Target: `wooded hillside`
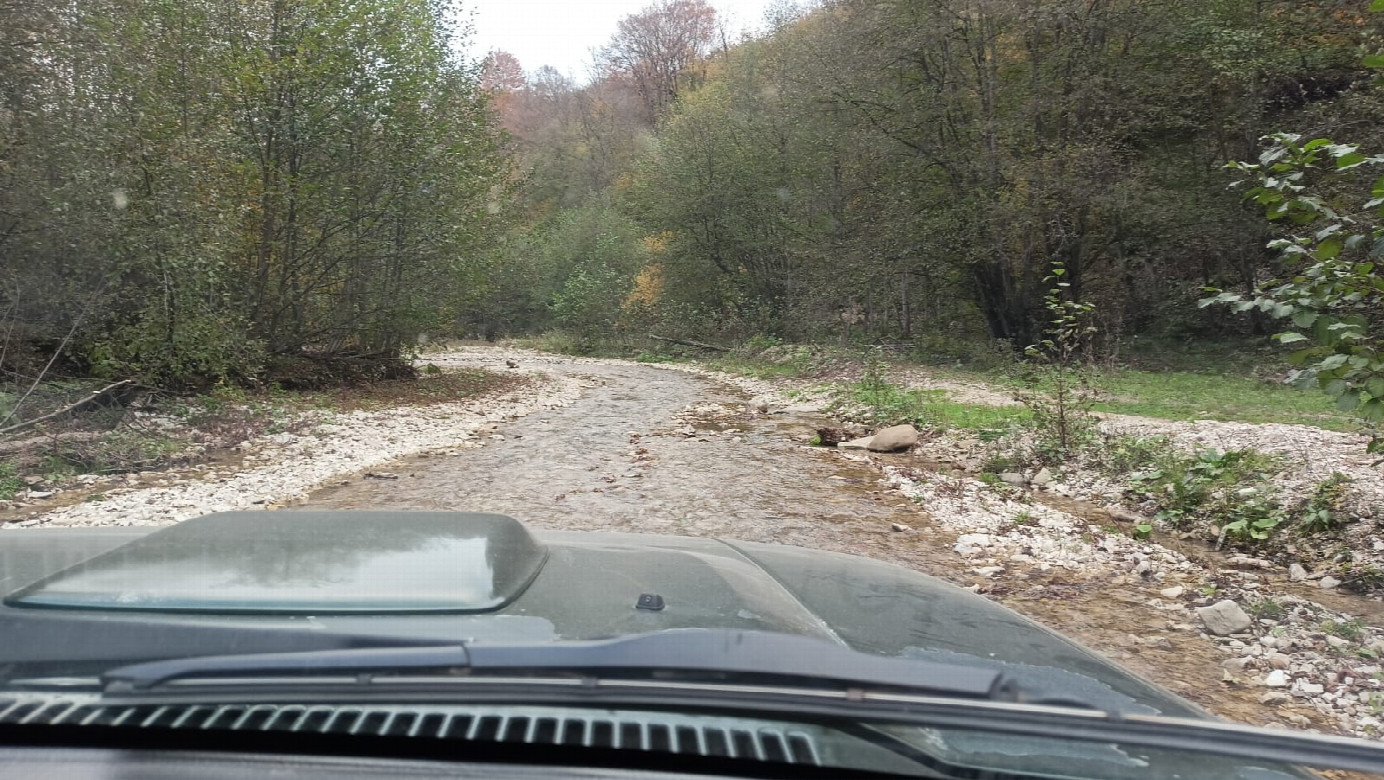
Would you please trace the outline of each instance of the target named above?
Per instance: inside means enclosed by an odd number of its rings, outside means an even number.
[[[504,295],[477,316],[492,333],[560,327],[584,344],[647,331],[728,341],[763,332],[791,340],[902,337],[936,341],[942,351],[957,340],[1002,339],[1018,349],[1041,339],[1050,270],[1064,265],[1071,298],[1090,302],[1105,341],[1136,334],[1204,338],[1259,331],[1265,322],[1195,305],[1207,286],[1248,292],[1284,270],[1265,244],[1273,234],[1262,209],[1243,203],[1225,163],[1258,156],[1263,135],[1284,130],[1384,149],[1384,108],[1361,56],[1378,49],[1380,20],[1366,0],[1308,3],[1293,0],[833,0],[812,5],[779,4],[766,36],[728,44],[702,0],[662,0],[628,20],[602,52],[594,80],[579,85],[546,68],[522,79],[491,80],[523,171],[524,225],[507,239]],[[517,64],[502,53],[492,56],[490,73],[518,72]]]

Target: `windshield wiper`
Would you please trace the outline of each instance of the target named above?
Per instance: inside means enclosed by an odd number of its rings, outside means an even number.
[[[938,696],[996,700],[1014,699],[1017,688],[999,670],[873,655],[817,639],[764,632],[709,629],[680,629],[607,640],[563,641],[527,644],[462,644],[442,646],[374,648],[219,656],[148,662],[118,667],[100,675],[104,690],[110,694],[148,691],[180,681],[293,676],[311,679],[348,674],[369,681],[387,680],[402,673],[430,671],[455,676],[564,674],[597,677],[717,680],[724,682],[772,681],[905,690]]]

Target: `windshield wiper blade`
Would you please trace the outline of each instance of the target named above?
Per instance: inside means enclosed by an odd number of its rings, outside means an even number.
[[[285,675],[313,677],[335,674],[384,675],[440,668],[457,675],[556,673],[623,677],[673,673],[725,679],[789,680],[860,687],[898,689],[940,696],[996,700],[1015,699],[1017,688],[999,670],[875,655],[816,639],[775,633],[711,629],[678,629],[614,639],[515,644],[470,643],[457,645],[377,648],[206,657],[149,662],[123,666],[105,672],[101,678],[106,693],[145,691],[179,680]]]

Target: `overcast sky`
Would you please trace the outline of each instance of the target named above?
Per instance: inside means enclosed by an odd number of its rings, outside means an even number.
[[[589,49],[605,44],[615,31],[618,20],[649,5],[652,0],[470,0],[463,5],[474,14],[475,34],[472,39],[471,54],[478,58],[493,49],[502,49],[516,56],[526,71],[532,73],[545,64],[581,81],[585,80],[590,59]],[[758,29],[771,0],[709,0],[727,22],[733,40],[741,30]]]

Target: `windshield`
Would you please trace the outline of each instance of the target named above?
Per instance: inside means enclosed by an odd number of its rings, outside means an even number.
[[[1384,247],[1384,3],[1278,0],[278,0],[0,0],[0,725],[153,741],[160,729],[433,739],[580,750],[558,762],[666,754],[932,776],[1295,776],[1297,764],[1378,770],[1361,739],[1384,745],[1384,285],[1375,269]]]

